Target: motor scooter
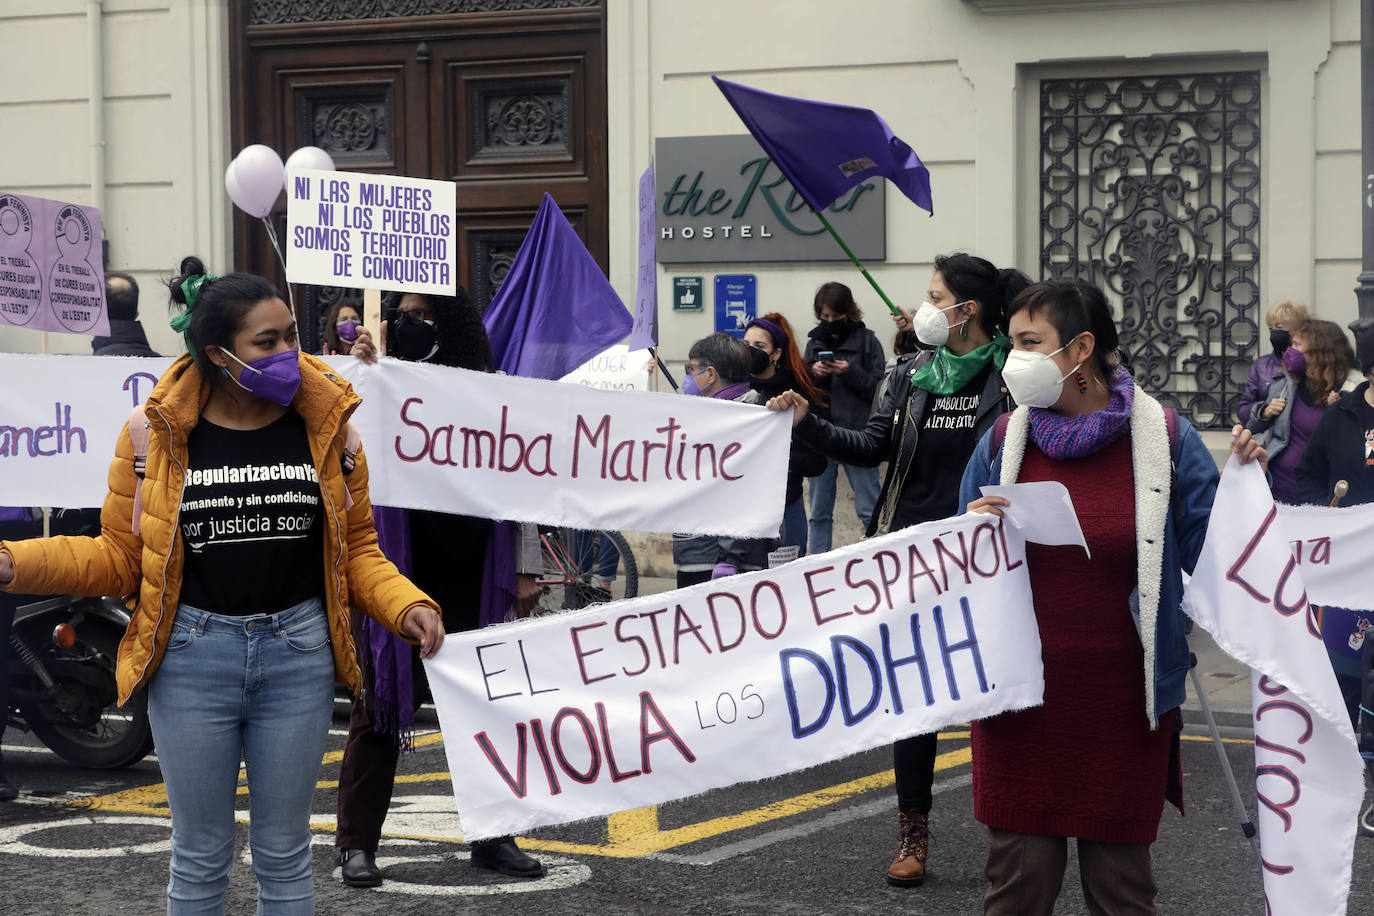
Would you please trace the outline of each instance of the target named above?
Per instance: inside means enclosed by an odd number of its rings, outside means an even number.
[[[31,732],[66,762],[86,768],[115,769],[126,767],[144,758],[154,747],[144,691],[137,692],[124,707],[118,707],[115,668],[118,646],[129,621],[129,611],[116,599],[64,595],[37,599],[17,607],[8,645],[0,648],[8,653],[8,709],[0,710],[8,719],[8,726]]]

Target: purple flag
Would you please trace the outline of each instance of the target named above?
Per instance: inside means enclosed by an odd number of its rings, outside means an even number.
[[[655,171],[652,161],[641,177],[639,185],[639,245],[638,278],[633,328],[629,343],[630,350],[656,347],[658,342],[657,301],[657,280],[655,256],[656,222]]]
[[[872,110],[778,95],[714,77],[712,78],[751,133],[813,211],[822,211],[845,191],[873,176],[886,177],[917,205],[933,213],[929,172],[909,145],[896,136],[886,122]]]
[[[482,317],[499,367],[509,375],[557,380],[611,345],[621,342],[631,330],[632,316],[551,196],[547,192],[505,279]]]

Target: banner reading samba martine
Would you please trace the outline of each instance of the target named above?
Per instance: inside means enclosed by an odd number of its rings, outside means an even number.
[[[388,360],[370,366],[344,356],[330,361],[354,386],[364,402],[354,416],[368,457],[374,504],[579,527],[774,537],[781,525],[791,417],[755,406],[647,392],[600,390],[583,386]],[[134,405],[144,401],[171,360],[103,357],[0,355],[0,376],[6,380],[6,396],[0,414],[0,505],[98,506],[102,503],[117,436]]]
[[[582,819],[690,796],[732,784],[781,775],[942,727],[1040,703],[1044,689],[1039,636],[1030,596],[1023,541],[1016,529],[989,515],[967,515],[911,528],[767,571],[738,575],[684,589],[449,637],[426,669],[436,701],[465,838],[481,838]]]

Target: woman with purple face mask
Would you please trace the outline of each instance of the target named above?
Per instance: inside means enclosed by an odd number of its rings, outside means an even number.
[[[121,643],[116,671],[119,702],[144,688],[172,819],[168,913],[222,912],[235,850],[240,766],[246,770],[253,870],[258,882],[258,912],[310,913],[314,907],[310,814],[333,711],[336,680],[358,692],[361,684],[349,618],[351,604],[432,657],[445,636],[437,605],[381,555],[373,522],[365,454],[349,440],[348,419],[362,401],[322,360],[298,352],[295,318],[269,281],[246,273],[211,276],[198,258],[187,257],[169,283],[177,330],[190,350],[165,371],[133,423],[146,423],[146,453],[141,460],[127,425],[117,444],[99,537],[58,537],[0,544],[0,587],[11,592],[135,596],[129,629]]]
[[[1353,369],[1355,362],[1354,352],[1343,330],[1336,323],[1317,319],[1307,319],[1290,328],[1291,344],[1281,356],[1283,371],[1270,385],[1267,399],[1253,407],[1247,427],[1261,440],[1270,457],[1271,489],[1277,501],[1288,504],[1300,503],[1296,473],[1307,443],[1327,407],[1339,400],[1342,392],[1351,390],[1363,380]]]
[[[349,355],[363,328],[362,305],[357,299],[341,299],[328,308],[323,317],[323,355]]]

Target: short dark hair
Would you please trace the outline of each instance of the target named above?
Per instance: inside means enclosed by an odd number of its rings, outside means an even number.
[[[127,273],[115,271],[105,273],[105,294],[108,317],[113,320],[133,320],[138,316],[139,288],[135,279]],[[111,280],[122,280],[122,284],[111,284]]]
[[[725,332],[718,332],[694,342],[687,357],[691,361],[697,361],[703,368],[707,366],[715,368],[722,381],[731,384],[747,381],[750,377],[751,357],[748,346],[741,340]]]
[[[203,283],[186,334],[188,349],[197,367],[206,379],[214,379],[213,364],[205,351],[211,344],[231,351],[234,338],[242,328],[247,314],[260,302],[281,297],[274,285],[262,277],[246,273],[231,273]],[[206,273],[205,265],[198,257],[189,256],[182,259],[176,275],[168,280],[172,310],[187,306],[185,294],[181,287],[186,279]]]
[[[939,273],[945,285],[959,302],[974,300],[980,303],[979,324],[989,337],[996,337],[1002,327],[1009,302],[1030,284],[1030,279],[1023,273],[1013,268],[999,269],[985,259],[963,252],[958,252],[948,255],[937,255],[933,268]]]
[[[813,310],[816,318],[820,319],[822,309],[827,308],[831,311],[856,320],[862,320],[862,312],[856,304],[851,290],[847,285],[832,281],[823,284],[817,289],[813,303]]]
[[[1099,287],[1079,281],[1051,280],[1032,284],[1016,296],[1009,306],[1007,320],[1024,309],[1032,315],[1042,314],[1058,333],[1060,346],[1066,345],[1084,332],[1091,332],[1095,339],[1094,362],[1103,379],[1110,379],[1118,359],[1119,335],[1108,302]]]

